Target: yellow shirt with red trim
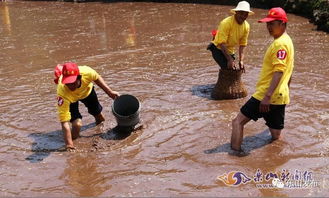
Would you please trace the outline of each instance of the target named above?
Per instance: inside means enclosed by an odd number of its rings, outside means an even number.
[[[60,122],[70,121],[71,117],[70,108],[70,104],[76,102],[85,98],[91,93],[93,87],[93,83],[91,83],[99,78],[99,74],[93,69],[88,66],[79,66],[79,70],[81,77],[81,86],[72,92],[68,87],[61,83],[62,77],[63,76],[60,77],[58,86],[57,87],[57,109]]]
[[[244,21],[241,25],[236,22],[234,15],[229,17],[228,17],[221,21],[218,27],[218,31],[216,35],[214,40],[211,42],[213,43],[220,49],[219,44],[223,44],[222,43],[226,44],[227,49],[230,54],[234,54],[235,52],[235,47],[238,46],[247,46],[248,42],[248,38],[250,29],[250,24],[246,21]]]
[[[258,82],[256,86],[256,91],[253,95],[253,97],[260,101],[264,98],[267,91],[270,86],[274,73],[275,72],[282,72],[283,74],[280,81],[273,94],[271,98],[270,103],[275,105],[290,104],[289,90],[288,83],[291,77],[294,66],[294,48],[293,43],[290,37],[287,33],[285,33],[273,41],[267,50],[264,57],[262,69],[260,75]]]

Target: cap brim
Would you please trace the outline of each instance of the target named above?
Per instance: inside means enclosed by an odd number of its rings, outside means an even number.
[[[62,80],[62,84],[67,84],[75,82],[77,78],[77,76],[65,76],[67,77],[63,77]]]
[[[260,20],[258,20],[259,23],[270,22],[278,19],[272,18],[266,18],[268,17],[264,18]]]
[[[231,11],[231,13],[236,14],[236,11],[242,11],[250,13],[247,15],[251,16],[249,15],[254,15],[254,12],[253,11],[249,11],[241,10],[231,9],[230,13]]]

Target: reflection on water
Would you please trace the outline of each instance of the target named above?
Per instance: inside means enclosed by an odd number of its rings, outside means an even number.
[[[11,24],[10,17],[9,8],[5,3],[2,7],[1,5],[1,9],[2,19],[4,27],[6,27],[7,32],[10,34],[11,30]]]
[[[210,93],[217,79],[218,67],[205,47],[211,39],[210,31],[215,28],[220,20],[229,15],[230,6],[189,4],[133,3],[96,3],[30,2],[10,1],[0,3],[0,46],[0,110],[0,180],[0,196],[221,196],[328,196],[329,123],[328,98],[328,66],[329,38],[325,33],[312,31],[313,27],[305,18],[289,15],[288,31],[294,42],[296,50],[295,70],[291,86],[291,104],[287,106],[286,125],[281,141],[270,142],[270,136],[263,121],[253,122],[246,125],[243,146],[248,152],[243,157],[237,157],[230,149],[231,121],[248,98],[221,101],[211,100]],[[116,122],[111,112],[112,101],[100,89],[96,88],[107,119],[103,126],[94,127],[93,118],[82,108],[84,130],[74,144],[79,148],[76,153],[61,152],[64,144],[60,125],[57,120],[55,87],[52,71],[55,65],[67,61],[89,65],[99,72],[113,89],[137,96],[142,104],[142,127],[127,133],[116,132]],[[218,176],[234,171],[240,171],[249,176],[254,174],[259,168],[265,172],[276,171],[312,171],[316,180],[320,182],[321,187],[304,189],[259,189],[252,182],[233,188],[217,180]],[[253,9],[257,13],[248,19],[251,26],[250,39],[246,57],[246,72],[242,77],[249,94],[253,93],[265,50],[271,41],[263,24],[258,24],[256,20],[267,14],[265,10]]]
[[[105,191],[110,189],[111,185],[107,184],[106,176],[103,175],[103,171],[99,170],[98,164],[93,162],[97,161],[97,155],[90,153],[85,153],[77,154],[79,153],[69,156],[66,160],[66,167],[62,167],[63,169],[63,174],[59,177],[64,180],[67,187],[66,191],[71,193],[76,196],[87,196],[85,197],[94,196],[100,196]]]

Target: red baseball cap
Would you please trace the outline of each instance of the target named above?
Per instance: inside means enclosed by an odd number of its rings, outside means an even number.
[[[288,19],[286,13],[283,9],[279,7],[275,7],[275,8],[270,9],[268,13],[267,17],[264,18],[258,21],[259,22],[270,22],[276,20],[280,20],[284,22],[288,22]]]
[[[72,83],[76,81],[78,75],[80,74],[79,69],[77,64],[69,62],[70,63],[65,63],[63,66],[62,73],[63,77],[62,78],[62,84],[67,84]]]

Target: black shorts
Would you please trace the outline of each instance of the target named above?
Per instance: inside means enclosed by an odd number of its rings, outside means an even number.
[[[81,100],[80,101],[87,107],[88,111],[88,113],[94,116],[100,114],[102,111],[102,107],[99,102],[98,99],[98,98],[93,86],[91,93],[85,98]],[[79,111],[79,101],[70,104],[70,108],[71,118],[70,122],[72,122],[77,119],[80,118],[81,120],[82,116]]]
[[[252,96],[241,108],[240,110],[242,114],[251,119],[257,122],[258,118],[264,118],[265,122],[266,120],[266,125],[270,128],[279,130],[284,128],[285,107],[287,105],[270,105],[270,111],[266,113],[260,113],[259,111],[260,101],[256,99]]]
[[[222,69],[228,69],[227,63],[227,59],[221,50],[219,49],[214,45],[212,45],[210,49],[210,50],[212,53],[212,55],[214,59],[221,68]],[[235,55],[233,55],[235,54],[231,55],[234,60],[235,60]]]

